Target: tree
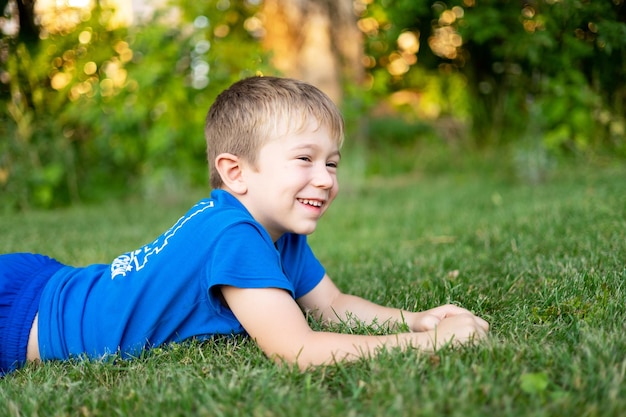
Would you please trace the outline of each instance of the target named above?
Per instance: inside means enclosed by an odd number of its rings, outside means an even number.
[[[224,88],[240,78],[257,72],[268,73],[259,43],[243,26],[256,9],[249,4],[214,0],[194,3],[182,2],[175,25],[167,12],[146,23],[127,28],[109,24],[115,10],[101,7],[98,1],[91,10],[82,11],[81,18],[59,31],[46,29],[46,35],[38,39],[36,47],[30,48],[17,37],[3,36],[0,40],[0,138],[0,209],[26,208],[30,206],[50,207],[112,195],[149,194],[155,190],[177,192],[187,184],[206,185],[206,154],[202,134],[203,122],[212,99]]]
[[[35,0],[0,0],[0,11],[5,11],[11,19],[17,17],[19,25],[18,39],[27,44],[34,44],[38,42],[40,30],[38,25],[36,24],[34,7],[35,5]],[[12,15],[17,11],[17,16]]]
[[[465,79],[474,143],[484,146],[519,140],[530,133],[526,129],[532,125],[542,138],[545,146],[554,149],[584,149],[600,142],[626,152],[626,145],[623,141],[626,119],[626,3],[622,0],[602,1],[580,0],[526,0],[522,1],[482,0],[443,0],[432,3],[424,0],[374,0],[368,8],[368,17],[376,21],[376,30],[367,34],[367,53],[375,60],[369,72],[377,76],[378,87],[385,82],[383,90],[406,89],[426,67],[443,74],[458,74]],[[397,41],[406,30],[419,35],[420,46],[416,61],[405,63],[406,71],[390,73],[389,62],[399,55]]]
[[[356,18],[352,0],[264,0],[262,10],[264,19],[265,35],[262,40],[265,48],[272,53],[272,64],[286,75],[304,80],[318,86],[337,102],[341,101],[346,83],[358,84],[362,83],[364,72],[362,62],[362,35],[356,24]]]

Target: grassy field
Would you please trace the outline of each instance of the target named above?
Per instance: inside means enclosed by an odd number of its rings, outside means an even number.
[[[80,361],[29,366],[0,381],[0,415],[152,416],[165,415],[245,416],[616,416],[626,413],[626,165],[611,164],[555,170],[549,181],[533,186],[486,168],[477,173],[453,171],[436,175],[412,175],[368,181],[367,185],[346,181],[341,195],[309,241],[339,287],[384,304],[411,309],[423,309],[447,302],[459,304],[486,318],[492,324],[491,338],[481,345],[462,349],[444,349],[434,354],[390,351],[356,363],[321,367],[302,373],[273,365],[247,338],[226,338],[204,343],[190,342],[157,349],[136,360],[103,363]],[[0,251],[41,251],[73,265],[110,261],[117,255],[145,243],[169,226],[201,195],[197,193],[168,202],[140,201],[113,202],[105,205],[1,216],[0,221]],[[337,330],[367,333],[381,330],[361,327]]]

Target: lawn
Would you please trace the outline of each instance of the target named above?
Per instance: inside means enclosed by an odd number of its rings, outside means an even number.
[[[156,349],[132,361],[87,362],[81,361],[32,365],[0,380],[0,415],[155,416],[161,415],[268,416],[618,416],[626,411],[626,168],[623,163],[556,168],[547,182],[532,185],[496,169],[466,170],[371,179],[367,183],[346,180],[340,196],[310,239],[313,249],[341,288],[384,304],[410,309],[424,309],[449,302],[465,306],[492,323],[490,338],[480,345],[461,349],[445,348],[434,354],[388,351],[360,362],[319,367],[302,373],[271,364],[250,340],[240,337],[178,344]],[[133,200],[50,211],[3,215],[0,219],[0,252],[37,251],[76,265],[109,261],[120,253],[144,245],[169,226],[202,194],[197,193],[164,202]],[[336,330],[365,333],[385,331],[364,326]]]

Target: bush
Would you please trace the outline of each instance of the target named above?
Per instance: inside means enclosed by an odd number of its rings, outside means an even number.
[[[53,207],[73,202],[98,200],[106,196],[171,190],[178,193],[188,185],[208,184],[203,127],[205,115],[214,97],[234,81],[267,68],[259,45],[243,27],[243,15],[218,5],[218,0],[186,7],[177,25],[159,17],[147,24],[115,29],[108,27],[106,10],[95,8],[87,19],[63,33],[49,34],[32,47],[8,37],[2,38],[2,69],[0,135],[8,140],[0,142],[0,203],[5,210],[30,207]],[[226,51],[238,50],[237,55]]]

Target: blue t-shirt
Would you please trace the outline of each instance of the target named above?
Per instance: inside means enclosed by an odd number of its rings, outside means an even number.
[[[42,359],[63,359],[83,354],[96,358],[119,352],[125,357],[136,355],[146,348],[194,337],[204,340],[214,335],[243,333],[244,329],[229,309],[221,303],[215,286],[226,285],[244,288],[278,288],[286,290],[295,298],[303,296],[315,287],[324,276],[324,268],[314,256],[304,235],[285,234],[275,244],[265,229],[254,219],[240,202],[226,191],[214,189],[210,199],[201,200],[160,237],[139,249],[119,256],[110,265],[98,264],[82,268],[64,267],[53,276],[43,291],[39,311],[39,346]]]

